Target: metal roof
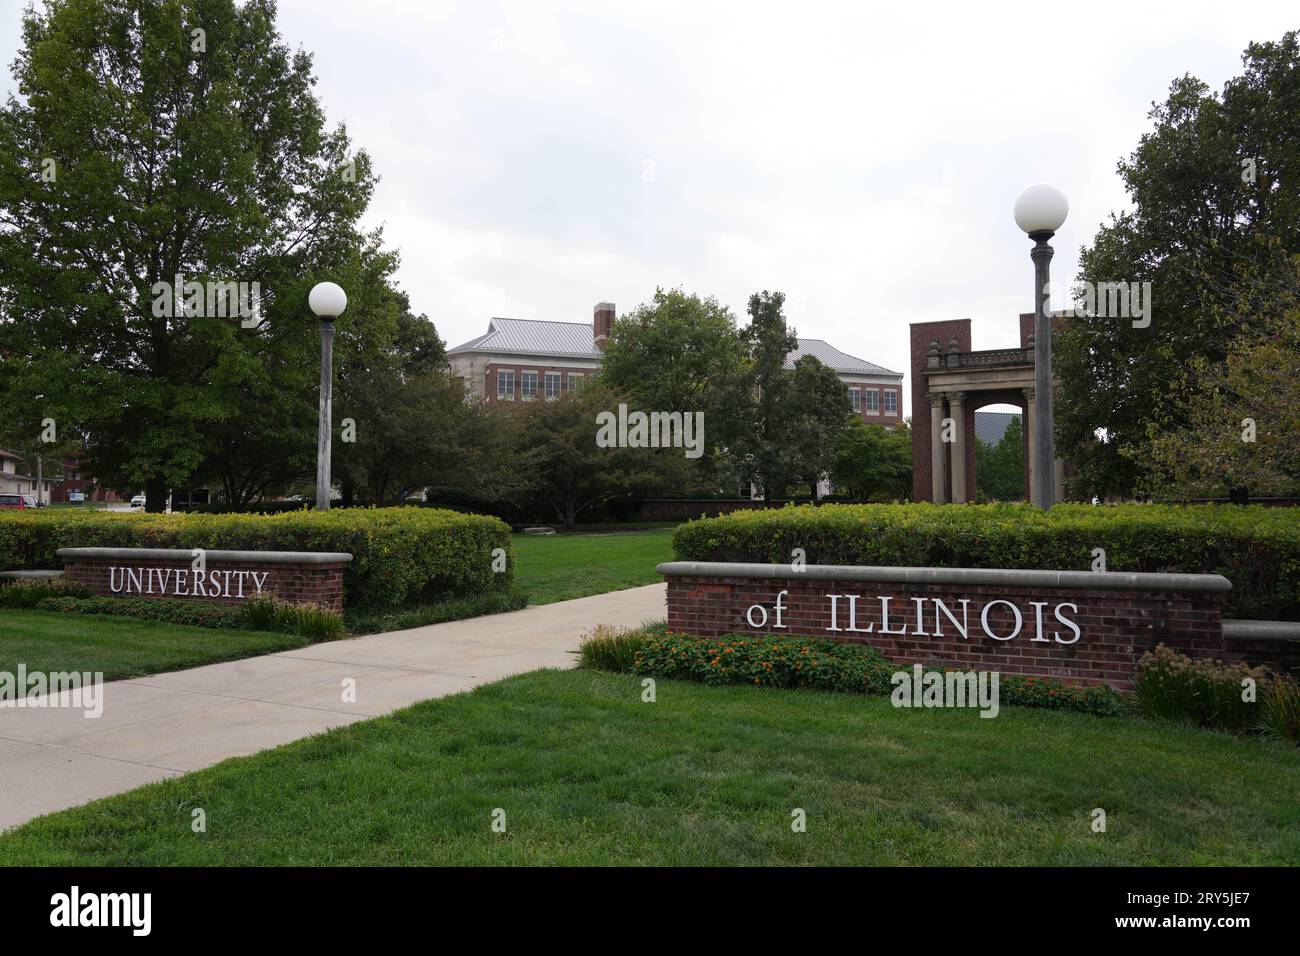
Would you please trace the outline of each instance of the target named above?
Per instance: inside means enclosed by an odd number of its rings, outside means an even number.
[[[488,352],[599,359],[601,353],[594,341],[593,324],[535,320],[526,320],[494,317],[490,321],[487,333],[449,350],[449,354],[468,352]]]
[[[603,352],[594,343],[593,324],[493,317],[486,333],[448,350],[448,355],[471,352],[589,358],[599,360]],[[785,368],[793,368],[795,361],[805,355],[811,355],[839,373],[897,376],[901,378],[901,374],[840,351],[823,340],[799,338],[797,349],[787,357]]]
[[[993,412],[986,412],[976,411],[975,416],[976,437],[990,445],[997,445],[1001,441],[1006,429],[1012,420],[1021,418],[1018,413]]]
[[[901,374],[875,364],[840,351],[823,340],[817,339],[799,338],[797,349],[787,357],[785,368],[792,368],[797,360],[806,355],[811,355],[837,372],[863,374],[897,376],[901,378]]]

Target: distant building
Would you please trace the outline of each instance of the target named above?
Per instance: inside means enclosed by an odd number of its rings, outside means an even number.
[[[594,307],[592,322],[565,322],[499,318],[490,319],[486,333],[447,352],[453,371],[466,381],[471,394],[489,401],[524,401],[555,399],[600,369],[603,352],[615,319],[615,304],[603,301]],[[786,367],[792,369],[796,360],[810,354],[838,373],[847,388],[851,406],[866,422],[892,426],[902,421],[902,374],[840,351],[822,339],[798,338],[798,348],[787,357]]]
[[[43,502],[49,502],[54,484],[49,476],[43,475],[39,482],[35,475],[27,473],[36,470],[28,465],[24,457],[10,451],[0,449],[0,493],[11,494],[33,495]]]
[[[974,413],[976,438],[991,446],[995,446],[1000,443],[1007,428],[1014,419],[1018,421],[1021,417],[1019,413],[978,411]]]

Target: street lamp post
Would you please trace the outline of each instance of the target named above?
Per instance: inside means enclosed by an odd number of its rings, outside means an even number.
[[[1017,225],[1036,243],[1030,253],[1035,267],[1035,315],[1034,338],[1035,358],[1034,433],[1030,438],[1034,445],[1036,467],[1032,470],[1031,501],[1036,507],[1047,509],[1054,503],[1054,448],[1052,332],[1050,311],[1049,263],[1054,253],[1049,241],[1065,220],[1069,208],[1065,195],[1053,186],[1040,184],[1027,188],[1015,202],[1014,214]]]
[[[309,293],[309,307],[321,322],[321,364],[318,433],[318,450],[316,492],[316,510],[325,511],[330,509],[331,482],[332,396],[332,349],[334,334],[334,320],[346,309],[347,299],[344,289],[332,282],[322,282],[314,286]]]

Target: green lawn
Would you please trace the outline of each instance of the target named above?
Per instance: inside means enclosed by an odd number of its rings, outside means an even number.
[[[638,586],[662,582],[663,578],[654,571],[656,564],[672,560],[671,527],[657,530],[545,536],[515,535],[513,541],[517,562],[518,586],[528,594],[530,604],[544,604]]]
[[[34,821],[0,837],[0,864],[688,864],[1295,864],[1300,861],[1300,753],[1288,746],[1137,720],[1005,707],[995,720],[958,710],[896,710],[883,698],[659,681],[656,703],[642,703],[639,677],[572,671],[538,671],[445,698]],[[791,832],[791,810],[807,811],[807,832]],[[1093,808],[1108,812],[1106,833],[1091,832]],[[207,833],[191,832],[194,808],[206,812]],[[496,808],[505,811],[506,833],[490,829]]]
[[[310,640],[295,635],[214,629],[127,618],[75,615],[46,611],[4,610],[0,612],[0,671],[14,672],[21,661],[29,671],[80,671],[103,672],[105,680],[123,679],[305,646]]]

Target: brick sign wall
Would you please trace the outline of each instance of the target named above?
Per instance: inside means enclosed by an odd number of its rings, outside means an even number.
[[[190,600],[236,607],[259,595],[269,595],[285,602],[317,604],[341,612],[343,608],[343,570],[353,557],[347,553],[204,551],[201,559],[193,551],[177,549],[112,548],[68,548],[57,551],[64,564],[64,579],[97,595],[136,598]]]
[[[680,562],[658,566],[668,580],[668,626],[673,631],[704,636],[737,633],[813,636],[868,643],[898,665],[924,664],[964,670],[996,670],[1004,673],[1052,676],[1075,683],[1130,687],[1140,655],[1162,642],[1192,657],[1224,658],[1225,650],[1221,611],[1230,582],[1218,575],[1135,574],[967,569],[808,567],[796,573],[791,566]]]

